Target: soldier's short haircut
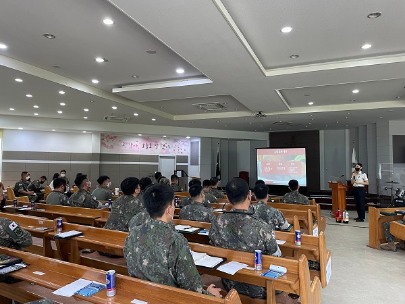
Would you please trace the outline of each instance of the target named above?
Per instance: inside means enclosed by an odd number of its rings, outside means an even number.
[[[156,184],[146,189],[144,196],[144,202],[146,209],[149,214],[151,218],[158,218],[162,217],[166,209],[173,201],[174,197],[174,193],[173,189],[169,186],[164,184]]]
[[[201,181],[198,179],[192,179],[189,183],[189,185],[188,183],[189,187],[191,187],[195,185],[201,185]]]
[[[207,187],[211,186],[211,184],[210,180],[204,180],[203,182],[203,186],[204,188]]]
[[[202,186],[200,185],[194,185],[190,188],[189,189],[189,193],[191,198],[192,198],[196,197],[200,195],[202,190]]]
[[[39,177],[43,179],[46,181],[48,179],[46,178],[48,177],[44,176]]]
[[[27,171],[23,171],[21,174],[21,177],[24,177],[22,176],[28,173]]]
[[[59,172],[62,173],[62,172],[66,173],[66,171],[67,170],[63,169]]]
[[[155,179],[158,180],[159,180],[162,175],[162,173],[158,171],[159,172],[155,172]]]
[[[100,185],[104,183],[107,179],[111,179],[107,176],[105,175],[100,176],[97,180],[97,183]]]
[[[140,186],[142,191],[146,190],[147,187],[152,184],[152,182],[151,178],[147,177],[142,177],[139,182]]]
[[[249,192],[249,188],[247,182],[244,180],[240,178],[235,178],[233,179],[227,183],[226,188],[226,192],[228,199],[232,205],[237,205],[235,204],[243,203],[247,197]]]
[[[254,187],[254,193],[257,199],[261,200],[266,198],[268,194],[268,190],[269,190],[267,185],[263,184],[259,184]]]
[[[56,178],[55,180],[54,178],[53,184],[54,188],[58,188],[62,186],[62,185],[65,186],[66,186],[66,179],[62,178]]]
[[[297,180],[290,180],[288,184],[289,188],[293,191],[297,190],[299,185]]]
[[[171,176],[171,182],[176,181],[174,180],[178,179],[178,176],[174,174],[172,175]]]
[[[77,173],[76,176],[76,178],[84,174],[82,173]],[[61,170],[61,172],[62,172],[62,171]],[[65,172],[66,172],[66,171],[65,170]]]
[[[75,185],[80,188],[80,187],[85,179],[87,179],[87,175],[83,174],[77,177],[76,178],[74,181]]]
[[[52,180],[53,180],[59,177],[60,174],[58,173],[54,173],[53,176]]]
[[[217,185],[219,180],[218,179],[217,177],[212,177],[210,180],[212,186],[213,186]]]
[[[264,186],[265,182],[262,180],[257,180],[255,183],[255,185],[262,185],[263,184]]]
[[[130,195],[134,194],[135,190],[136,190],[139,184],[139,182],[138,178],[134,177],[128,177],[123,180],[120,185],[121,189],[125,195]]]

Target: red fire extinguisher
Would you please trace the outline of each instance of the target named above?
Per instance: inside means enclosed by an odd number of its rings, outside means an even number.
[[[341,223],[342,221],[343,214],[342,213],[338,208],[335,215],[336,222]]]

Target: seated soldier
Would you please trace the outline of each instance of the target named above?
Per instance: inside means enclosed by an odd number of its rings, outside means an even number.
[[[14,187],[14,193],[16,197],[27,196],[31,202],[33,199],[34,201],[38,198],[34,191],[32,191],[28,190],[28,185],[30,184],[29,179],[30,181],[30,175],[28,172],[24,171],[21,174],[21,180],[17,181]]]
[[[111,212],[106,223],[104,227],[106,229],[122,231],[129,232],[128,224],[132,217],[144,210],[144,206],[142,202],[139,197],[141,189],[140,187],[138,178],[132,177],[128,177],[122,181],[120,187],[124,194],[115,200],[112,204],[111,208]]]
[[[179,180],[177,175],[173,174],[172,176],[171,174],[171,185],[170,185],[174,192],[181,192],[184,190],[179,186],[178,182]]]
[[[92,192],[92,195],[98,200],[104,201],[113,200],[113,194],[111,190],[109,188],[111,185],[110,179],[107,175],[102,175],[97,179],[97,183],[99,184],[96,189]]]
[[[46,204],[53,205],[60,205],[67,206],[68,204],[68,198],[64,193],[66,189],[66,179],[61,178],[57,178],[53,180],[53,182],[54,190],[49,194],[48,195],[46,199]]]
[[[154,175],[155,179],[155,184],[159,183],[160,178],[162,177],[162,173],[158,171],[154,173],[156,174]]]
[[[211,203],[218,203],[218,201],[216,197],[210,193],[211,189],[211,184],[210,180],[204,180],[203,183],[203,189],[205,196],[205,200]]]
[[[228,200],[232,205],[233,209],[218,216],[216,221],[212,223],[209,235],[210,241],[212,245],[229,249],[250,252],[257,250],[262,250],[262,254],[269,255],[280,256],[281,252],[278,247],[272,227],[263,221],[253,217],[249,210],[251,198],[248,185],[245,180],[239,178],[235,178],[226,184],[226,192]],[[221,279],[227,291],[234,288],[241,294],[247,295],[253,298],[266,298],[266,288],[250,284],[235,281],[227,279]]]
[[[179,207],[182,208],[190,204],[191,204],[192,200],[190,196],[187,197],[181,200]],[[201,181],[198,179],[192,179],[189,183],[189,188],[190,188],[195,185],[200,185],[201,187]],[[204,206],[208,208],[210,208],[210,202],[209,202],[205,199],[203,203]]]
[[[164,176],[163,176],[159,178],[159,182],[160,184],[164,184],[170,186],[170,180]]]
[[[146,190],[144,197],[145,207],[150,216],[145,223],[135,227],[131,226],[130,231],[124,245],[124,253],[127,265],[129,275],[141,279],[206,294],[212,294],[221,298],[220,289],[210,285],[206,292],[203,288],[202,280],[193,261],[188,243],[184,236],[174,230],[174,226],[172,222],[174,214],[174,192],[169,186],[161,184],[156,184]]]
[[[297,180],[290,180],[288,185],[291,192],[285,194],[283,198],[283,202],[286,203],[290,204],[294,204],[309,205],[309,201],[307,197],[299,193],[299,185]]]
[[[11,220],[6,218],[0,217],[0,246],[2,246],[14,249],[21,250],[26,247],[32,246],[32,237],[30,233],[22,228],[15,222]]]
[[[143,194],[147,188],[151,186],[152,185],[153,185],[151,178],[147,177],[142,177],[139,182],[141,189],[141,194]]]
[[[37,180],[35,180],[30,183],[27,188],[30,191],[34,191],[34,192],[37,196],[36,201],[42,200],[44,196],[44,193],[41,191],[43,191],[45,187],[42,185],[47,181],[47,177],[46,176],[42,176]]]
[[[395,252],[397,251],[397,247],[395,244],[395,236],[393,236],[390,232],[390,230],[391,222],[385,222],[384,225],[385,239],[386,237],[387,243],[380,246],[383,250],[393,251]],[[404,240],[401,240],[399,244],[398,243],[398,248],[403,249],[405,250],[405,245]],[[396,222],[405,225],[405,214],[403,218],[403,219]]]
[[[257,184],[254,189],[254,193],[256,197],[258,202],[250,205],[249,211],[253,213],[253,217],[260,219],[272,226],[273,231],[277,229],[283,230],[287,229],[290,225],[284,216],[282,212],[277,209],[267,205],[267,201],[269,196],[268,189],[267,185],[263,184]]]
[[[210,193],[217,198],[223,198],[225,197],[222,191],[218,189],[219,181],[217,177],[212,177],[210,180],[211,184],[211,188]]]
[[[85,175],[80,175],[74,180],[75,185],[80,189],[70,197],[68,201],[68,205],[74,207],[80,207],[97,209],[102,207],[102,204],[96,200],[96,198],[92,196],[89,192],[91,186],[91,182],[88,180],[87,175],[83,174]]]
[[[204,193],[202,189],[201,185],[196,184],[189,189],[189,191],[192,202],[188,205],[182,208],[179,214],[179,218],[185,220],[204,222],[212,223],[216,218],[211,207],[208,208],[203,205],[204,198]]]

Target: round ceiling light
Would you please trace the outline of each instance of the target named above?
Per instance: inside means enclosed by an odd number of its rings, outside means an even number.
[[[65,92],[61,90],[60,92],[59,90],[59,94],[64,95],[65,93]]]
[[[309,105],[313,105],[315,103],[311,101],[312,102],[308,102]]]
[[[359,89],[356,89],[352,90],[352,93],[356,94],[359,93]]]
[[[293,59],[299,58],[299,55],[290,55],[290,58]]]
[[[185,73],[184,72],[184,69],[180,68],[178,68],[177,70],[176,68],[176,73],[181,74]]]
[[[154,118],[152,118],[152,121],[156,121],[156,119]]]
[[[372,48],[370,47],[373,45],[366,43],[368,44],[364,44],[361,48],[365,50],[366,49]]]
[[[16,109],[12,108],[9,108],[10,111],[14,111]]]
[[[109,25],[113,25],[114,23],[114,21],[113,20],[109,18],[105,18],[103,21],[104,24]]]
[[[63,103],[60,103],[61,106],[65,106],[66,104],[62,102]]]
[[[369,14],[368,13],[367,18],[371,19],[375,19],[381,16],[381,13],[379,12],[374,12]]]
[[[7,45],[0,43],[0,49],[7,49],[8,48]]]
[[[97,84],[99,83],[99,80],[95,79],[92,79],[92,83]]]
[[[108,60],[102,57],[97,57],[96,56],[95,61],[99,63],[108,62]]]
[[[283,27],[281,30],[282,33],[290,33],[292,31],[292,27],[286,26],[288,27]]]
[[[19,78],[16,78],[15,81],[18,82],[23,82],[23,80]]]
[[[134,113],[134,116],[138,116],[139,114],[138,113]]]
[[[112,106],[112,109],[115,110],[118,108],[116,106]]]
[[[39,108],[39,106],[37,105],[32,106],[35,108]]]
[[[26,97],[30,98],[33,97],[31,94],[26,94]]]
[[[62,114],[63,112],[59,110],[60,111],[57,111],[58,114]]]
[[[47,33],[46,32],[43,36],[48,39],[54,39],[57,37],[55,35]]]

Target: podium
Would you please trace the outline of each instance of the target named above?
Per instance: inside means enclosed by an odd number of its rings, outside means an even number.
[[[346,208],[346,186],[340,183],[329,182],[329,186],[332,190],[332,212],[331,216],[334,218],[337,210],[338,209],[343,212]]]

